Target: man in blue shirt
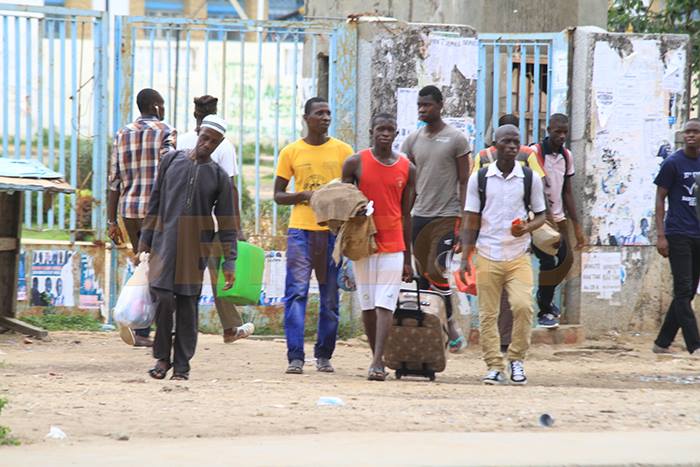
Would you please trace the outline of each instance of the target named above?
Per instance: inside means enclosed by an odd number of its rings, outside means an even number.
[[[696,178],[700,173],[700,119],[691,119],[686,124],[684,130],[684,148],[665,159],[654,182],[657,186],[656,205],[657,250],[664,257],[669,257],[673,279],[673,293],[674,297],[653,347],[654,353],[670,353],[670,346],[680,328],[689,353],[700,357],[700,336],[691,303],[696,292],[700,278],[700,220],[696,212],[697,199],[694,194]],[[665,212],[665,201],[668,197],[668,213]]]

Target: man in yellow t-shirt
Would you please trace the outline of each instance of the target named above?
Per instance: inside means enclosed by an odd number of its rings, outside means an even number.
[[[331,112],[326,99],[315,97],[306,102],[303,117],[307,125],[308,135],[288,145],[280,152],[274,187],[274,201],[281,205],[293,205],[289,224],[287,244],[287,266],[284,303],[285,308],[284,321],[289,363],[286,373],[299,374],[303,373],[304,358],[304,324],[311,270],[315,270],[319,285],[320,300],[317,341],[314,348],[317,370],[323,372],[334,372],[330,362],[335,346],[339,319],[337,273],[337,266],[331,257],[336,237],[325,227],[319,226],[309,203],[313,191],[341,176],[344,161],[354,153],[351,146],[327,135],[331,120]],[[294,177],[296,192],[287,192],[287,186]]]

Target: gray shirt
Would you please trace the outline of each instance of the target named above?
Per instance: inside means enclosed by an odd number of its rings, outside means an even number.
[[[150,199],[140,239],[140,250],[150,251],[149,270],[149,286],[172,291],[177,294],[193,296],[201,293],[203,273],[209,257],[224,257],[223,270],[234,272],[237,249],[233,215],[234,211],[231,182],[228,173],[215,162],[199,163],[189,157],[190,150],[170,151],[160,163],[158,175]],[[212,210],[218,222],[220,243],[214,240],[214,226]]]
[[[417,198],[412,212],[413,216],[426,217],[445,217],[460,216],[462,208],[460,201],[460,196],[457,158],[469,153],[469,145],[465,135],[450,125],[446,125],[441,131],[432,136],[428,135],[426,127],[422,127],[409,135],[402,145],[401,150],[415,161],[416,169],[416,190]]]

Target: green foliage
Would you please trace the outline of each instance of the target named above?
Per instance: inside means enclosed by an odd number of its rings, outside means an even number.
[[[20,444],[19,440],[11,436],[11,430],[7,427],[0,425],[0,446],[16,446]],[[7,403],[7,399],[0,398],[0,414]]]
[[[37,316],[23,316],[20,319],[32,325],[51,331],[101,331],[102,323],[92,316],[84,315],[69,315],[55,314],[48,312],[43,315]]]
[[[689,35],[691,43],[688,60],[689,60],[695,86],[700,87],[700,2],[696,0],[666,0],[662,6],[658,0],[647,2],[640,0],[616,0],[611,3],[608,13],[608,30],[616,32],[658,33],[683,33]],[[655,11],[658,6],[660,11]],[[648,7],[644,3],[649,3]]]

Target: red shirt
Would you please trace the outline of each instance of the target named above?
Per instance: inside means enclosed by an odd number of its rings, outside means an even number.
[[[408,182],[410,161],[402,155],[391,165],[385,165],[377,160],[369,148],[360,152],[361,162],[361,174],[359,188],[368,199],[374,202],[374,212],[373,217],[377,231],[375,238],[378,248],[377,253],[392,253],[405,251],[406,247],[403,235],[402,198],[404,190]]]

